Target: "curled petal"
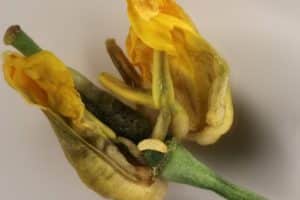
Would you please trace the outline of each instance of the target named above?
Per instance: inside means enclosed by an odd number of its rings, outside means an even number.
[[[135,103],[139,105],[143,105],[147,106],[151,108],[156,108],[156,106],[150,94],[144,91],[139,91],[135,89],[131,88],[120,80],[107,73],[102,73],[99,78],[100,83],[104,86],[104,87],[125,100]]]
[[[7,82],[24,96],[29,102],[54,111],[67,118],[74,120],[78,120],[82,118],[84,111],[84,106],[77,91],[76,91],[71,74],[62,62],[51,53],[46,51],[43,51],[32,56],[26,58],[16,53],[6,53],[4,56],[4,74]]]
[[[175,54],[176,51],[172,42],[172,36],[170,32],[173,29],[177,27],[197,35],[197,32],[189,18],[184,12],[174,1],[170,0],[160,1],[162,0],[152,0],[148,1],[134,0],[127,0],[128,6],[128,14],[132,28],[135,33],[146,45],[152,48],[157,50],[164,51],[170,54]],[[145,17],[145,13],[152,13],[150,17]],[[149,4],[156,5],[156,8],[149,6]]]
[[[149,61],[148,57],[154,57],[154,52],[159,51],[163,52],[167,54],[173,83],[176,100],[182,108],[181,110],[188,114],[189,122],[189,133],[187,138],[196,140],[198,143],[207,145],[215,142],[231,127],[233,119],[233,112],[229,82],[229,68],[227,64],[224,60],[210,44],[200,35],[190,19],[175,1],[170,0],[160,1],[156,0],[144,1],[140,1],[128,0],[128,15],[130,20],[131,26],[127,42],[127,48],[130,58],[134,64],[138,66],[143,76],[143,80],[150,79],[152,86],[154,101],[157,105],[156,85],[156,77],[153,70],[156,64]],[[181,118],[177,117],[179,120],[173,117],[172,121],[174,125],[180,124]],[[178,128],[172,128],[173,135]],[[147,11],[148,13],[145,18],[143,11]],[[148,6],[149,3],[157,6]],[[145,3],[141,7],[141,2]]]
[[[198,132],[191,133],[187,136],[189,140],[197,141],[199,144],[204,145],[209,145],[214,143],[223,135],[228,132],[228,131],[232,125],[234,116],[230,89],[228,89],[225,96],[224,100],[224,104],[221,111],[220,112],[224,113],[222,120],[220,120],[219,125],[208,125]]]
[[[150,71],[149,70],[149,66],[153,65],[152,64],[153,50],[142,42],[137,36],[131,28],[130,30],[127,39],[126,43],[127,51],[133,65],[138,68],[141,73],[141,74],[143,81],[143,86],[146,87],[150,85],[152,76]]]

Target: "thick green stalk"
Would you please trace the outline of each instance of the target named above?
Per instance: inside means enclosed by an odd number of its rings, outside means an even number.
[[[181,145],[174,141],[169,142],[169,151],[164,157],[157,170],[158,175],[166,179],[167,180],[179,183],[191,185],[197,187],[211,190],[226,198],[230,200],[265,200],[265,198],[258,195],[254,193],[241,188],[226,181],[220,177],[213,171],[203,164],[198,160],[189,152]]]

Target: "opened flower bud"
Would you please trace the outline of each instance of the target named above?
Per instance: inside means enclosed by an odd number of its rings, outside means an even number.
[[[26,57],[16,53],[5,53],[4,58],[4,73],[6,81],[15,89],[22,94],[29,103],[36,105],[43,111],[49,120],[60,142],[64,152],[67,158],[77,172],[82,181],[90,188],[103,196],[117,200],[138,200],[142,199],[149,200],[163,200],[166,190],[166,183],[153,176],[152,169],[145,164],[136,145],[129,140],[120,138],[108,127],[87,110],[75,86],[72,72],[53,54],[47,51],[39,51],[30,56]],[[83,77],[76,72],[76,78],[80,80],[79,88],[91,84]]]

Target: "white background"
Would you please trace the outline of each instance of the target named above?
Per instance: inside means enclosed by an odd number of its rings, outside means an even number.
[[[193,144],[190,149],[205,162],[227,178],[237,183],[250,188],[274,200],[293,200],[300,199],[300,161],[299,157],[300,143],[300,100],[300,2],[291,0],[229,0],[225,1],[215,0],[180,0],[181,4],[192,17],[201,32],[219,51],[227,59],[231,66],[231,82],[233,89],[236,114],[236,121],[233,131],[216,145],[204,148]],[[14,91],[8,87],[1,76],[0,81],[0,122],[1,128],[0,151],[0,198],[7,200],[61,200],[65,199],[80,200],[84,199],[93,200],[100,199],[97,195],[84,187],[64,157],[56,139],[47,121],[38,110],[25,104],[22,98]],[[69,65],[79,70],[96,82],[99,71],[114,71],[104,46],[105,38],[114,37],[123,46],[128,28],[128,24],[125,8],[125,0],[91,0],[85,1],[63,0],[0,0],[0,35],[10,24],[20,24],[42,47],[53,51]],[[167,199],[172,200],[190,199],[217,200],[222,199],[207,191],[171,184]],[[9,49],[1,44],[0,51]]]

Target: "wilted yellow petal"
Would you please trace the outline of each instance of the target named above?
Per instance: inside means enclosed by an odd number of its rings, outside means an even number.
[[[188,139],[191,140],[196,141],[200,144],[203,145],[207,145],[215,143],[217,140],[229,130],[233,122],[234,115],[233,110],[231,95],[230,89],[228,89],[226,93],[224,105],[223,110],[224,114],[223,119],[220,123],[220,124],[215,126],[213,125],[207,125],[202,129],[198,132],[193,132],[188,135]]]
[[[151,82],[151,71],[149,71],[149,66],[153,65],[152,64],[153,50],[142,42],[133,31],[134,30],[130,29],[127,39],[126,45],[129,56],[133,65],[137,67],[141,73],[141,75],[143,79],[143,84],[146,88]]]
[[[141,13],[142,13],[141,17],[147,20],[155,16],[159,13],[159,7],[161,2],[162,4],[163,0],[154,1],[144,0],[129,0],[128,3],[132,2],[132,5],[135,7],[133,8],[137,10]]]
[[[176,54],[176,52],[172,39],[171,31],[176,27],[192,33],[197,35],[197,32],[193,25],[188,18],[181,8],[172,1],[163,1],[157,0],[143,1],[127,0],[128,4],[128,14],[132,28],[135,33],[146,45],[152,48],[157,50],[164,51],[170,54]],[[159,8],[154,10],[158,13],[149,18],[145,16],[144,12],[149,12],[149,7],[145,5],[152,4],[152,5],[159,4]],[[177,11],[178,15],[169,15],[176,12],[173,11]],[[142,3],[145,6],[141,6]]]
[[[79,119],[83,116],[84,106],[75,88],[71,74],[63,63],[51,53],[46,51],[41,52],[29,57],[25,57],[16,53],[8,53],[4,54],[4,72],[5,78],[10,85],[18,91],[31,103],[36,104],[44,108],[48,108],[65,117],[75,120]]]
[[[156,108],[156,107],[153,101],[151,94],[148,93],[144,91],[139,91],[135,89],[133,89],[128,86],[123,82],[111,75],[106,73],[102,73],[99,78],[100,83],[106,88],[116,95],[117,95],[127,101],[140,105],[144,105],[151,108]]]
[[[176,2],[172,0],[159,1],[159,0],[140,1],[136,0],[127,0],[128,6],[128,15],[130,20],[131,26],[127,42],[127,48],[130,58],[136,66],[140,68],[143,78],[152,81],[152,64],[149,57],[153,57],[153,51],[162,51],[167,53],[169,61],[176,98],[188,114],[190,123],[190,132],[188,137],[192,138],[201,144],[212,144],[231,127],[233,119],[233,113],[229,83],[229,69],[227,64],[210,45],[199,33],[190,19]]]

